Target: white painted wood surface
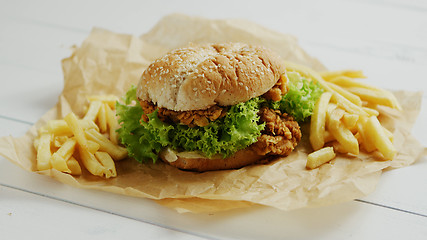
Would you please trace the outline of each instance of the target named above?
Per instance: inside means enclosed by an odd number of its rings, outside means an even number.
[[[0,135],[22,136],[37,119],[55,104],[63,86],[60,60],[70,54],[69,47],[80,44],[94,27],[101,27],[117,32],[139,35],[147,31],[164,15],[176,12],[213,18],[244,18],[281,32],[295,35],[309,54],[318,58],[330,69],[354,68],[364,70],[371,83],[384,88],[427,92],[427,1],[382,0],[342,1],[335,0],[317,1],[312,0],[296,1],[102,1],[2,1],[0,5]],[[147,239],[338,239],[427,239],[427,157],[412,166],[384,173],[375,192],[362,199],[330,207],[283,212],[273,209],[260,207],[210,215],[179,214],[147,200],[121,196],[102,192],[77,189],[64,185],[46,177],[26,172],[0,156],[0,239],[21,239],[25,238],[46,239],[89,239],[124,239],[137,237]],[[423,107],[413,132],[423,145],[427,147],[427,102],[424,94]]]

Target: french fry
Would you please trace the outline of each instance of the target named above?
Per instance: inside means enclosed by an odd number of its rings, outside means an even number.
[[[370,153],[376,150],[376,148],[371,138],[369,138],[367,133],[366,132],[365,126],[367,119],[368,118],[360,118],[357,124],[358,132],[360,135],[360,139],[361,137],[362,141],[361,143],[366,152]]]
[[[69,138],[52,156],[50,160],[52,168],[62,172],[71,173],[71,170],[67,167],[67,162],[72,155],[74,151],[76,143],[76,140],[72,138]]]
[[[313,169],[318,167],[323,164],[332,160],[336,156],[334,151],[332,147],[325,147],[311,153],[307,156],[307,160],[306,167],[309,169]]]
[[[99,109],[97,116],[98,125],[101,133],[105,133],[107,130],[107,119],[105,107],[109,107],[105,105],[107,104],[102,104],[100,108]]]
[[[67,166],[70,170],[70,174],[75,175],[81,175],[82,171],[80,165],[76,159],[72,156],[67,160]]]
[[[356,132],[357,128],[357,126],[356,125],[359,118],[359,116],[355,114],[344,113],[342,120],[345,126],[349,129],[354,133]]]
[[[310,131],[310,135],[309,139],[312,147],[315,151],[323,147],[325,142],[324,137],[326,116],[326,112],[329,101],[332,95],[332,94],[328,92],[324,92],[317,101],[311,117]]]
[[[80,158],[81,161],[87,170],[93,175],[102,177],[103,176],[105,171],[106,171],[104,166],[97,160],[94,154],[88,151],[88,149],[82,146],[78,146],[78,150]]]
[[[394,134],[386,128],[384,127],[383,126],[384,131],[391,142],[395,141],[394,140]]]
[[[114,144],[110,140],[100,133],[92,129],[89,129],[85,131],[87,138],[99,144],[100,146],[99,151],[103,151],[108,153],[115,160],[121,160],[127,157],[127,149]]]
[[[110,141],[114,143],[116,145],[118,145],[119,141],[118,139],[118,135],[117,131],[116,131],[118,127],[118,123],[114,113],[112,109],[108,107],[106,107],[107,124],[109,129],[109,137]]]
[[[338,108],[328,109],[326,118],[327,118],[326,124],[328,130],[333,136],[342,146],[343,149],[349,153],[356,154],[356,156],[359,152],[359,146],[357,140],[349,129],[347,129],[341,121],[345,113],[344,109]]]
[[[46,125],[41,127],[37,130],[39,135],[46,134],[44,133],[49,133],[49,131]]]
[[[44,170],[50,169],[51,167],[50,159],[52,155],[51,148],[51,144],[52,134],[47,133],[43,133],[40,137],[36,145],[37,145],[37,157],[36,155],[37,163],[37,170],[41,171]]]
[[[328,80],[333,79],[337,77],[343,77],[341,76],[352,78],[366,78],[362,71],[358,70],[343,70],[339,71],[331,71],[321,72],[319,73],[322,77],[324,79],[328,81]]]
[[[331,82],[344,88],[357,87],[359,87],[369,89],[376,91],[380,90],[380,89],[364,82],[356,80],[350,77],[346,76],[337,76],[335,77],[330,79],[330,83]]]
[[[329,131],[325,130],[324,135],[324,142],[327,143],[332,141],[336,139],[334,137]]]
[[[375,109],[367,107],[362,107],[363,111],[369,115],[367,116],[378,116],[379,114],[379,112]]]
[[[359,145],[357,140],[354,136],[353,133],[342,124],[340,122],[340,124],[336,126],[328,125],[328,129],[334,137],[342,146],[345,151],[352,154],[357,155],[359,154]]]
[[[68,136],[63,136],[65,135],[59,136],[52,135],[54,136],[51,145],[52,143],[52,146],[56,148],[60,148],[69,138]]]
[[[359,144],[359,145],[363,144],[363,139],[360,132],[356,132],[354,135],[357,140]],[[356,127],[357,129],[357,124]]]
[[[354,104],[360,107],[362,106],[362,101],[360,97],[339,86],[334,84],[335,83],[329,83],[328,81],[327,85],[336,92],[347,99]]]
[[[70,114],[66,115],[64,119],[73,133],[75,137],[78,144],[83,147],[87,149],[88,149],[88,145],[83,128],[82,127],[79,123],[77,118],[74,113],[68,113]]]
[[[115,177],[117,176],[117,174],[114,161],[113,160],[109,154],[105,152],[97,152],[96,151],[95,156],[98,160],[104,167],[105,168],[104,173],[104,175],[106,178]]]
[[[337,106],[336,108],[334,104],[330,104],[326,112],[326,126],[332,125],[336,126],[336,125],[340,124],[340,120],[342,119],[346,112],[342,109],[338,107]]]
[[[382,94],[383,94],[388,97],[391,103],[391,107],[398,110],[402,110],[402,108],[400,104],[397,100],[395,96],[389,91],[388,91],[381,89]]]
[[[93,153],[97,152],[100,148],[100,146],[97,142],[89,140],[87,140],[87,148],[89,152]]]
[[[376,117],[373,116],[368,118],[364,127],[366,128],[365,134],[368,136],[366,137],[372,139],[373,143],[375,146],[384,157],[387,160],[392,160],[396,154],[397,152],[393,144],[390,140],[382,125],[380,123]]]
[[[344,109],[349,113],[367,116],[369,115],[364,111],[362,107],[355,104],[338,93],[332,90],[332,89],[330,90],[334,93],[333,94],[331,98],[331,102],[333,102]]]
[[[92,101],[91,103],[90,101],[89,107],[84,117],[82,118],[85,120],[89,120],[95,122],[97,116],[99,111],[102,106],[102,102],[100,101]]]
[[[92,95],[94,96],[89,96],[87,99],[91,102],[95,101],[99,101],[108,104],[108,105],[111,109],[115,109],[116,103],[119,99],[117,96],[113,95]]]
[[[363,100],[372,103],[386,106],[391,107],[393,108],[394,104],[390,98],[386,94],[385,96],[384,91],[377,91],[370,89],[363,88],[357,87],[351,87],[346,89],[348,90],[348,91],[359,96]]]
[[[344,148],[346,147],[344,146],[339,142],[337,141],[333,141],[330,143],[331,145],[334,150],[334,152],[338,153],[342,153],[344,154],[348,153],[348,149]]]

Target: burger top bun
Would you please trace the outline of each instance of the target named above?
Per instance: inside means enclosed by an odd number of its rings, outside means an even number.
[[[198,110],[206,109],[215,104],[226,106],[236,104],[264,94],[274,86],[285,69],[279,57],[266,48],[239,43],[228,43],[226,44],[213,44],[197,46],[191,46],[174,50],[163,57],[153,62],[142,74],[137,90],[137,95],[140,100],[150,101],[160,107],[178,111]]]

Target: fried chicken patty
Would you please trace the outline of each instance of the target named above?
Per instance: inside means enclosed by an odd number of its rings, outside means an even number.
[[[147,115],[153,112],[158,108],[158,116],[161,121],[166,122],[173,122],[183,124],[192,127],[198,126],[203,127],[208,125],[210,121],[214,121],[225,116],[227,112],[227,108],[216,105],[204,110],[178,111],[171,110],[164,108],[160,108],[148,101],[140,101],[140,104],[144,112],[142,116],[142,120],[146,122],[148,121]]]
[[[302,135],[298,123],[294,121],[293,117],[286,113],[282,113],[278,110],[273,110],[266,107],[262,107],[258,114],[260,117],[260,121],[265,123],[265,128],[262,132],[262,136],[258,137],[258,141],[249,146],[252,147],[258,155],[277,155],[286,156],[290,154],[293,150],[301,139]]]

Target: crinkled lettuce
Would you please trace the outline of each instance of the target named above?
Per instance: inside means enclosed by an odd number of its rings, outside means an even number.
[[[288,83],[288,92],[284,95],[280,101],[270,103],[270,107],[274,109],[278,109],[282,112],[285,112],[293,116],[296,121],[301,122],[305,121],[312,115],[315,104],[318,98],[319,98],[323,91],[318,84],[303,77],[299,73],[295,72],[288,72],[287,74],[289,82]]]
[[[209,157],[219,154],[225,157],[232,155],[237,151],[245,148],[256,141],[264,128],[264,124],[259,123],[259,116],[257,115],[262,99],[256,98],[250,100],[230,107],[225,117],[217,120],[204,127],[195,127],[191,128],[185,125],[163,123],[157,116],[157,111],[147,115],[150,121],[145,122],[140,119],[143,111],[137,100],[136,93],[136,87],[132,87],[127,93],[124,98],[124,104],[120,103],[116,103],[116,113],[119,117],[119,122],[121,126],[118,130],[120,140],[128,149],[129,156],[134,158],[138,161],[142,162],[151,159],[154,163],[158,158],[158,154],[163,148],[167,146],[173,149],[183,151],[200,151]]]

